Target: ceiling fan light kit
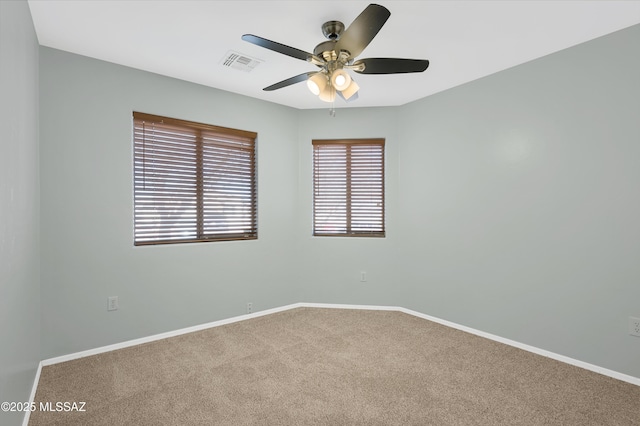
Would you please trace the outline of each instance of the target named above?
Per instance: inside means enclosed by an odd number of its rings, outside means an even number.
[[[333,72],[330,77],[324,70],[313,74],[307,79],[307,85],[310,91],[320,99],[325,102],[334,102],[336,95],[336,91],[342,92],[343,98],[347,99],[351,98],[359,89],[358,85],[354,82],[348,73],[342,69],[340,69]]]
[[[311,76],[307,80],[307,85],[309,89],[314,95],[318,95],[325,89],[328,84],[328,80],[326,74],[321,72],[317,72]]]
[[[334,102],[337,92],[346,102],[357,99],[358,86],[347,70],[362,74],[391,74],[424,72],[429,64],[429,60],[386,58],[355,59],[369,44],[377,34],[390,16],[389,10],[377,4],[369,4],[347,29],[341,21],[327,21],[322,26],[322,31],[327,40],[317,45],[312,54],[308,52],[250,34],[243,35],[242,39],[258,46],[308,62],[320,68],[318,72],[308,72],[287,79],[262,89],[268,91],[279,89],[306,80],[309,90],[321,100],[327,102]]]
[[[345,89],[341,91],[341,94],[345,101],[349,101],[354,95],[356,95],[353,100],[357,99],[357,93],[359,89],[359,87],[357,83],[353,80],[351,80],[351,84]]]
[[[334,102],[336,97],[336,90],[330,85],[329,85],[318,95],[319,99],[325,102]]]
[[[351,83],[351,78],[349,74],[343,69],[337,69],[332,73],[331,82],[333,86],[334,86],[336,90],[342,91],[348,88]]]

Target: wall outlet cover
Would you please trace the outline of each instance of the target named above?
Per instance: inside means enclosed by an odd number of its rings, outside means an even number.
[[[108,301],[107,310],[109,311],[113,311],[118,310],[118,297],[116,296],[111,296],[113,297],[108,297]]]
[[[640,337],[640,318],[634,317],[629,317],[629,334]]]

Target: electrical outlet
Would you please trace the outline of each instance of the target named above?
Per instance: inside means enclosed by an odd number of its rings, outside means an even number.
[[[246,312],[247,314],[251,314],[253,311],[253,306],[251,302],[248,302],[246,306]]]
[[[118,310],[118,297],[116,296],[111,296],[113,297],[108,297],[108,301],[107,310],[109,311],[113,311]]]
[[[365,271],[361,271],[360,274],[360,282],[366,282],[367,280],[367,273]]]
[[[633,317],[629,317],[629,334],[631,335],[640,337],[640,318]]]

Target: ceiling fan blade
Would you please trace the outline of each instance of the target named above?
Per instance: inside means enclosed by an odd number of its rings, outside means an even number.
[[[250,34],[246,34],[242,36],[242,40],[246,41],[261,47],[305,61],[309,61],[313,56],[312,54],[283,44]]]
[[[347,50],[352,58],[358,56],[369,44],[377,34],[390,16],[390,11],[384,7],[376,4],[370,4],[351,24],[340,37],[337,42],[335,48],[336,52],[342,50]]]
[[[308,72],[284,80],[280,82],[274,84],[263,89],[265,91],[271,91],[279,89],[307,80],[311,75],[315,74],[315,72]]]
[[[429,60],[408,59],[390,58],[367,58],[365,59],[357,60],[349,67],[353,67],[353,71],[363,74],[385,74],[412,73],[423,72],[429,67]],[[364,65],[364,70],[360,71],[356,68],[360,65]]]

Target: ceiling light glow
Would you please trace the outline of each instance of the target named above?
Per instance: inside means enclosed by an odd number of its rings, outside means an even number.
[[[332,84],[335,88],[337,90],[341,91],[345,89],[349,86],[351,82],[351,78],[349,74],[343,69],[339,69],[334,71],[331,78]]]

